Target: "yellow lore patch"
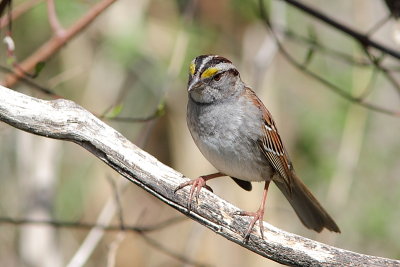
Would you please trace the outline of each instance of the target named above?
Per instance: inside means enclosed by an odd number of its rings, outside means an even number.
[[[201,78],[208,78],[212,76],[218,72],[218,69],[213,67],[212,67],[210,68],[209,68],[202,73]]]
[[[195,64],[191,63],[189,67],[189,71],[191,75],[194,75],[195,69]]]

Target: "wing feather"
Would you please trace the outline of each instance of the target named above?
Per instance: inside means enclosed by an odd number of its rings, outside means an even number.
[[[286,150],[283,144],[281,139],[271,115],[264,105],[250,88],[247,88],[247,92],[250,96],[255,104],[262,110],[264,122],[263,129],[264,134],[258,142],[261,150],[270,164],[283,180],[287,187],[290,193],[292,186],[292,182],[293,168]]]

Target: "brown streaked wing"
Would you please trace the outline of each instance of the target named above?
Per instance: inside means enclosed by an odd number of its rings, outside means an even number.
[[[246,92],[250,97],[255,105],[260,108],[263,113],[264,124],[263,127],[264,136],[259,140],[259,146],[266,158],[274,169],[283,179],[288,188],[291,193],[292,175],[293,168],[285,148],[283,144],[274,122],[270,113],[261,101],[256,95],[250,88],[246,88]]]

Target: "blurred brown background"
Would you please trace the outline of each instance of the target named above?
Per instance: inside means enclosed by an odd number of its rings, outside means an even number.
[[[339,235],[326,232],[317,234],[304,228],[281,193],[272,185],[266,206],[265,221],[279,228],[342,248],[383,257],[400,259],[400,210],[398,206],[400,199],[400,118],[372,111],[346,100],[292,66],[279,52],[271,35],[258,15],[258,1],[224,0],[217,1],[201,0],[192,2],[181,0],[120,0],[113,4],[84,31],[51,58],[35,81],[63,97],[72,100],[97,115],[120,108],[117,117],[145,118],[160,110],[163,115],[147,122],[126,123],[111,119],[105,121],[133,142],[173,168],[192,178],[215,171],[195,146],[186,127],[186,89],[188,64],[196,56],[202,54],[220,54],[232,60],[241,73],[242,79],[255,90],[274,116],[298,174],[335,219],[343,233]],[[125,225],[152,226],[172,218],[183,216],[119,176],[85,150],[75,144],[51,140],[25,133],[0,123],[0,217],[24,218],[94,223],[100,219],[101,224],[119,224],[119,209],[115,205],[115,188],[118,188],[123,214],[123,221]],[[187,266],[174,253],[210,266],[274,266],[278,265],[226,240],[198,224],[187,219],[146,234],[110,232],[87,239],[89,230],[47,226],[0,224],[0,266],[112,266]],[[368,90],[368,101],[386,108],[399,109],[399,93],[382,73],[370,64],[348,63],[340,57],[310,49],[310,45],[281,34],[281,41],[292,56],[304,63],[309,54],[308,68],[356,96]],[[356,61],[367,61],[363,50],[351,39],[279,0],[264,1],[275,26],[315,40],[322,46],[348,55]],[[364,34],[389,13],[383,1],[345,0],[336,1],[302,1]],[[13,36],[16,46],[16,57],[22,61],[53,35],[48,20],[45,1],[39,1],[30,10],[13,22]],[[215,193],[245,210],[256,211],[262,196],[263,184],[254,184],[252,193],[243,191],[227,177],[209,182]],[[58,17],[63,27],[68,28],[97,2],[89,0],[55,1]],[[399,49],[393,39],[397,23],[392,19],[370,35],[374,39],[393,49]],[[27,94],[46,99],[53,98],[21,82],[12,88]],[[384,66],[398,68],[398,61],[385,57]],[[7,56],[4,48],[1,52],[1,64],[7,67]],[[157,242],[162,248],[149,241],[147,237]],[[14,1],[14,6],[28,1]]]

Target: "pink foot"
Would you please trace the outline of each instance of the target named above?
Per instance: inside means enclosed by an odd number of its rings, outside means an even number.
[[[255,224],[258,220],[259,224],[259,225],[261,236],[264,240],[263,229],[263,225],[264,209],[262,208],[263,209],[260,208],[259,210],[255,212],[251,212],[241,211],[235,214],[235,215],[244,216],[254,217],[253,218],[251,221],[247,231],[244,237],[244,240],[248,240],[249,237],[251,232],[254,227]]]
[[[188,208],[189,212],[191,209],[191,205],[193,197],[194,196],[196,200],[196,203],[198,203],[198,200],[201,188],[205,188],[212,192],[214,191],[207,185],[206,184],[207,177],[200,176],[199,178],[180,184],[174,191],[175,192],[187,186],[191,185],[188,202]]]

